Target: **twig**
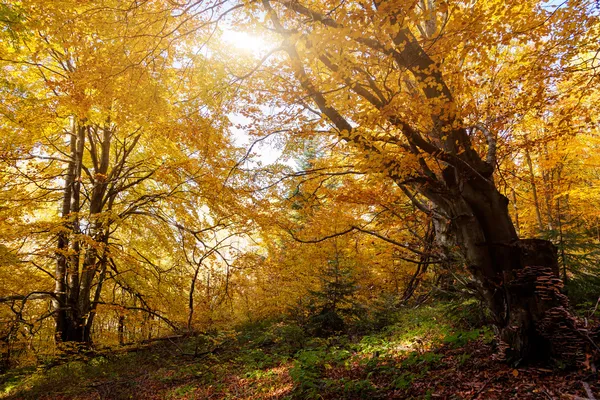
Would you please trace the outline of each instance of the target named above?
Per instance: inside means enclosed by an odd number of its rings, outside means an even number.
[[[544,390],[541,392],[549,398],[547,399],[554,400],[552,396],[545,390]]]
[[[596,399],[588,383],[583,381],[581,382],[585,390],[587,395],[590,400],[596,400]]]
[[[485,382],[484,383],[482,387],[475,393],[473,395],[470,400],[474,400],[475,399],[484,391],[487,386],[495,377],[491,377]]]
[[[599,297],[593,310],[588,317],[589,318],[590,318],[594,315],[597,310],[600,303],[600,297]]]

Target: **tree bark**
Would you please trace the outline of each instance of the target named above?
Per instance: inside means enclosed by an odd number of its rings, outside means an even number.
[[[63,226],[58,235],[58,240],[56,254],[55,283],[53,306],[55,314],[56,330],[56,339],[63,342],[67,337],[70,330],[69,326],[67,298],[67,272],[69,261],[68,253],[69,247],[69,234],[72,228],[72,224],[69,220],[71,212],[71,201],[75,176],[77,144],[77,126],[75,120],[72,123],[72,131],[69,135],[70,151],[70,160],[67,166],[67,170],[63,192],[63,200],[62,204],[61,217],[63,221]]]
[[[528,167],[530,175],[530,181],[532,193],[538,226],[538,230],[540,233],[544,230],[539,203],[535,178],[532,161],[528,150],[525,150],[525,154]]]
[[[103,272],[106,262],[105,248],[108,240],[104,222],[98,220],[98,216],[104,209],[107,201],[106,196],[107,180],[112,132],[109,127],[109,123],[104,127],[99,154],[91,130],[97,129],[82,122],[74,122],[70,136],[70,161],[67,167],[67,173],[63,195],[62,217],[64,221],[64,230],[59,233],[58,238],[55,284],[56,338],[58,342],[77,342],[91,344],[91,327],[95,308],[92,304],[91,293],[93,280],[99,270]],[[86,135],[89,139],[90,154],[94,164],[95,175],[92,180],[92,191],[87,212],[88,231],[84,232],[93,239],[94,243],[82,241],[83,232],[80,224],[82,209],[80,197],[83,189],[82,177]],[[94,296],[98,298],[104,277],[101,272]],[[102,247],[102,252],[98,252],[98,247]]]
[[[507,199],[491,184],[486,187],[482,183],[462,179],[452,171],[446,170],[444,176],[452,195],[448,198],[444,208],[450,219],[435,225],[446,229],[437,238],[453,238],[454,242],[445,244],[458,245],[465,256],[465,261],[492,313],[500,334],[500,356],[513,362],[541,360],[556,357],[570,364],[586,361],[585,355],[596,351],[587,331],[581,327],[568,311],[568,299],[561,293],[562,282],[559,276],[556,247],[550,241],[538,239],[519,239],[509,216]]]
[[[81,313],[78,307],[80,278],[81,234],[81,199],[82,181],[83,159],[85,147],[85,137],[87,126],[83,123],[77,127],[76,144],[72,155],[74,162],[74,178],[72,187],[71,202],[71,210],[72,218],[71,227],[73,236],[72,245],[72,254],[67,269],[66,286],[67,284],[67,296],[66,319],[67,323],[66,330],[63,334],[63,341],[81,341],[83,334],[83,325],[81,322]]]

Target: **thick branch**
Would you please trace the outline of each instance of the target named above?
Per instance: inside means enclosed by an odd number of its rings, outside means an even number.
[[[50,292],[39,291],[35,291],[37,292],[32,292],[26,295],[15,295],[0,297],[0,303],[4,303],[17,301],[21,301],[25,302],[29,300],[35,300],[46,299],[50,298],[57,299],[57,294]]]
[[[486,163],[493,167],[494,167],[496,163],[496,159],[497,141],[493,134],[482,124],[476,124],[474,127],[482,132],[485,137],[488,144],[488,150],[486,156]]]

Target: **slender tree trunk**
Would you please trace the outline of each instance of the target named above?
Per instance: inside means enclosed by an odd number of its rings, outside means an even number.
[[[563,235],[563,230],[561,216],[561,206],[560,197],[556,199],[557,217],[558,237],[558,241],[560,248],[561,259],[562,267],[562,275],[563,283],[567,285],[567,263],[565,251],[565,245]]]
[[[118,321],[118,337],[119,345],[124,345],[124,325],[125,317],[122,315],[120,315]]]
[[[403,303],[407,301],[412,297],[422,280],[429,267],[430,253],[435,238],[434,237],[435,232],[431,223],[429,221],[425,235],[423,239],[424,247],[422,254],[420,255],[419,262],[415,271],[405,288],[402,298]],[[398,290],[397,285],[396,287],[396,293]]]
[[[83,336],[83,326],[80,320],[81,318],[80,311],[78,307],[79,289],[80,285],[79,278],[79,272],[81,261],[81,228],[80,224],[81,202],[80,196],[82,188],[82,181],[83,159],[85,147],[85,136],[87,128],[83,123],[76,128],[77,132],[74,159],[74,175],[73,188],[71,198],[72,232],[74,237],[72,243],[72,253],[67,270],[67,306],[68,308],[67,329],[64,336],[63,341],[80,341]]]
[[[99,214],[102,212],[105,205],[105,195],[107,187],[107,176],[110,158],[110,146],[112,133],[108,125],[102,129],[103,135],[101,145],[100,159],[96,156],[92,158],[95,160],[95,172],[92,192],[90,200],[89,222],[90,226],[88,235],[94,240],[94,243],[87,246],[81,277],[80,287],[79,308],[84,314],[85,318],[87,318],[91,309],[91,301],[90,297],[93,280],[97,273],[100,267],[98,260],[99,247],[103,246],[103,223],[99,218]],[[92,152],[96,153],[93,148]]]
[[[18,322],[10,321],[3,332],[0,335],[0,374],[10,370],[11,364],[11,345],[13,340],[15,340],[18,329]]]
[[[64,341],[67,337],[69,329],[67,327],[68,323],[67,288],[67,277],[69,241],[69,235],[72,225],[69,221],[71,210],[71,201],[75,176],[75,170],[77,146],[77,139],[76,124],[74,120],[72,123],[72,131],[69,135],[70,151],[70,160],[68,163],[62,202],[61,216],[63,220],[63,229],[59,232],[56,255],[55,282],[55,296],[53,300],[53,306],[55,314],[56,330],[56,337],[57,341]]]
[[[196,283],[202,263],[198,263],[195,270],[194,275],[191,282],[189,294],[189,301],[188,308],[189,306],[188,319],[187,328],[190,333],[191,331],[192,324],[194,309],[194,295]]]
[[[548,230],[554,230],[555,226],[554,222],[552,200],[554,193],[553,180],[554,182],[554,170],[551,170],[542,172],[542,177],[544,185],[544,197],[545,203],[548,222]],[[544,155],[547,162],[549,159],[548,149],[546,145],[544,147]]]
[[[97,307],[105,278],[106,278],[106,273],[108,260],[108,256],[106,248],[108,244],[109,226],[107,226],[103,242],[104,248],[100,263],[100,273],[96,284],[96,288],[93,300],[90,307],[89,316],[86,321],[84,335],[84,341],[90,343],[91,341],[91,333]]]
[[[91,152],[94,165],[94,172],[92,192],[89,202],[89,228],[88,235],[93,239],[92,243],[87,244],[80,278],[77,308],[79,312],[79,324],[82,330],[78,333],[79,341],[90,343],[90,336],[95,308],[92,302],[92,284],[99,271],[96,294],[100,296],[98,290],[101,290],[104,277],[102,271],[106,266],[106,261],[103,257],[106,251],[106,246],[108,238],[105,234],[105,223],[99,217],[103,210],[106,203],[105,195],[107,187],[107,176],[110,158],[111,133],[108,122],[102,130],[101,148],[99,156],[89,131]]]
[[[530,176],[530,181],[535,209],[539,232],[543,232],[543,223],[539,203],[536,184],[535,179],[533,167],[531,158],[528,150],[525,150],[525,154]]]
[[[10,341],[8,336],[0,337],[0,374],[4,373],[10,369],[11,360]]]
[[[520,235],[519,211],[518,206],[516,192],[513,187],[511,190],[512,194],[513,202],[513,209],[515,216],[515,227],[517,235]]]

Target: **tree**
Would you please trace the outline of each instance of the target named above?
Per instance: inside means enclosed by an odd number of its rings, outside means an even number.
[[[585,302],[596,302],[598,289],[598,238],[596,226],[597,216],[597,195],[594,183],[598,174],[596,129],[586,123],[585,118],[591,120],[596,113],[591,103],[596,96],[591,96],[587,99],[571,98],[556,105],[561,107],[544,116],[527,116],[522,127],[517,127],[513,133],[519,145],[515,150],[516,156],[511,160],[506,160],[502,169],[509,192],[513,193],[513,202],[518,230],[521,234],[551,240],[558,248],[560,274],[573,305],[580,305]],[[562,120],[566,114],[573,116],[574,121],[567,125]],[[551,131],[564,134],[549,136],[543,132],[550,127]],[[586,109],[581,115],[573,108]],[[563,85],[572,84],[566,81]]]
[[[119,1],[105,3],[100,7],[75,1],[58,4],[38,1],[2,7],[2,13],[10,17],[2,34],[13,39],[2,43],[0,51],[2,66],[2,105],[3,159],[2,182],[11,182],[22,194],[22,198],[6,199],[20,207],[13,215],[22,231],[12,228],[11,246],[23,238],[34,237],[17,251],[23,265],[19,269],[36,268],[44,274],[36,296],[52,299],[57,341],[89,343],[98,306],[107,303],[105,285],[120,289],[142,304],[120,305],[161,317],[134,285],[128,285],[121,263],[132,262],[123,253],[121,231],[130,228],[130,219],[140,222],[147,218],[159,218],[165,199],[186,195],[198,187],[207,170],[215,171],[210,184],[221,183],[229,169],[224,159],[234,158],[228,152],[236,153],[223,131],[226,118],[220,109],[226,96],[212,96],[212,80],[219,76],[219,67],[206,72],[206,65],[181,66],[197,56],[187,48],[191,31],[201,36],[206,26],[198,19],[188,18],[177,5],[161,1],[122,7]],[[16,299],[32,299],[27,293],[5,297],[6,302]],[[178,85],[187,86],[188,92],[171,90]],[[163,316],[162,320],[175,328],[174,324]],[[55,287],[49,287],[49,276]]]
[[[262,0],[266,28],[278,33],[282,39],[280,47],[288,56],[288,64],[279,60],[258,70],[258,77],[276,75],[286,88],[277,95],[307,111],[298,119],[306,121],[310,113],[324,117],[309,124],[314,128],[330,123],[332,132],[366,158],[371,171],[383,174],[396,183],[417,207],[434,219],[437,242],[449,248],[458,246],[480,292],[494,316],[507,358],[529,360],[553,355],[572,361],[583,360],[585,350],[593,347],[586,333],[569,313],[566,297],[560,293],[556,248],[548,240],[520,239],[510,216],[507,197],[499,191],[494,175],[500,157],[512,150],[511,137],[502,135],[511,124],[519,123],[525,113],[548,114],[548,107],[565,100],[577,89],[584,97],[591,93],[590,85],[598,85],[589,68],[576,68],[577,61],[594,68],[592,56],[579,58],[592,48],[599,27],[590,2],[572,2],[554,11],[537,2],[499,3],[396,2],[342,3]],[[563,81],[579,75],[588,75],[588,87],[571,85],[567,93],[557,90]],[[575,107],[570,111],[577,113],[586,111]]]
[[[318,268],[333,258],[322,242],[335,237],[351,265],[371,266],[357,272],[357,296],[368,297],[371,287],[400,293],[399,272],[410,278],[404,297],[410,297],[433,263],[461,260],[492,312],[508,357],[526,360],[550,355],[577,362],[594,348],[593,336],[576,323],[561,292],[556,249],[544,234],[552,233],[561,251],[562,279],[567,278],[573,261],[565,246],[571,240],[564,230],[578,222],[589,239],[599,216],[586,205],[598,172],[572,155],[584,148],[597,149],[597,37],[599,32],[597,5],[577,0],[554,7],[539,1],[513,2],[377,1],[370,3],[317,0],[262,0],[258,2],[136,2],[126,5],[116,0],[95,3],[35,0],[0,5],[0,279],[1,318],[10,325],[3,341],[16,337],[13,328],[48,336],[50,317],[54,317],[57,341],[91,342],[95,325],[121,341],[148,336],[157,325],[180,332],[283,310],[285,304],[318,286]],[[256,141],[278,140],[287,158],[303,152],[309,142],[320,148],[298,170],[281,163],[265,166],[254,158],[254,144],[241,155],[230,128],[235,127]],[[260,59],[236,53],[219,41],[219,24],[262,32],[282,43]],[[432,226],[438,245],[432,245]],[[446,259],[436,251],[445,247]]]

